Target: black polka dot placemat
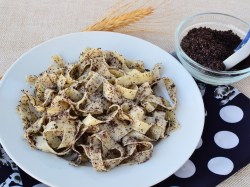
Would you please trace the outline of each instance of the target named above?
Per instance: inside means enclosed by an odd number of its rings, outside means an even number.
[[[157,187],[178,186],[182,187],[208,187],[215,186],[249,163],[250,161],[250,151],[249,147],[250,141],[250,100],[236,89],[230,86],[212,86],[201,83],[197,83],[201,91],[204,101],[206,112],[205,127],[200,141],[194,153],[191,157],[177,172],[167,179],[154,186]],[[0,146],[0,187],[16,186],[33,187],[45,187],[46,185],[42,184],[29,176],[19,168],[14,163]]]
[[[236,89],[230,86],[219,86],[215,87],[202,83],[198,83],[204,102],[206,113],[205,124],[203,133],[199,143],[195,151],[191,157],[174,175],[158,184],[154,187],[178,186],[193,187],[208,187],[215,186],[249,163],[250,161],[250,151],[249,147],[250,139],[250,100]]]

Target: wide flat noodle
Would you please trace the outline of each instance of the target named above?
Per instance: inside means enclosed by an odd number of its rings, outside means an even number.
[[[87,48],[80,55],[79,62],[72,64],[67,64],[58,54],[52,57],[53,64],[45,71],[38,75],[31,75],[27,77],[27,82],[34,87],[34,94],[24,90],[17,109],[22,119],[24,126],[24,136],[30,146],[39,150],[60,156],[62,156],[68,160],[75,166],[81,165],[87,162],[91,162],[92,166],[98,171],[108,171],[119,165],[141,163],[147,161],[152,155],[154,145],[153,143],[162,139],[169,135],[173,130],[177,129],[179,125],[174,112],[177,106],[176,93],[176,88],[173,81],[169,78],[160,78],[160,64],[156,64],[151,71],[144,68],[144,62],[125,59],[122,55],[117,52],[111,51],[104,51],[98,48],[95,49]],[[153,89],[157,85],[165,89],[169,96],[170,100],[157,95]]]
[[[120,85],[127,86],[129,86],[133,84],[140,85],[146,82],[150,83],[154,83],[153,82],[160,78],[160,72],[159,74],[160,67],[158,63],[151,72],[147,72],[141,73],[140,71],[136,70],[135,69],[129,72],[129,74],[118,78],[117,80],[116,78],[116,83]]]

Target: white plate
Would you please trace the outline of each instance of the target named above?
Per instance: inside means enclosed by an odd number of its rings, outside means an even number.
[[[2,81],[0,89],[0,140],[2,145],[8,154],[18,166],[30,175],[42,182],[51,186],[86,186],[97,187],[101,186],[118,187],[142,187],[154,185],[168,177],[184,164],[187,159],[191,156],[197,145],[201,136],[204,124],[204,107],[202,98],[197,86],[193,79],[190,75],[175,58],[160,48],[146,41],[130,36],[116,33],[106,32],[86,32],[82,33],[75,33],[55,38],[35,47],[20,57],[10,68],[6,73]],[[105,50],[115,50],[121,53],[127,58],[132,59],[143,60],[147,68],[152,68],[155,63],[162,62],[162,76],[167,76],[173,79],[177,87],[177,94],[178,104],[176,114],[181,128],[172,133],[170,137],[163,140],[154,147],[152,158],[148,161],[140,165],[124,166],[120,166],[108,172],[97,172],[90,166],[73,167],[66,161],[53,155],[36,150],[30,148],[23,136],[23,132],[21,120],[16,112],[16,107],[20,98],[22,89],[30,89],[29,85],[24,81],[26,76],[32,74],[38,74],[47,68],[51,63],[51,56],[55,54],[60,54],[69,62],[73,62],[77,60],[80,54],[86,47],[101,48]]]

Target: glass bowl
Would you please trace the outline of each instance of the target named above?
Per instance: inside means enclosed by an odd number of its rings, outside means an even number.
[[[250,67],[241,70],[231,71],[224,71],[212,70],[198,63],[190,58],[182,49],[180,45],[183,37],[187,34],[190,29],[201,27],[205,27],[213,29],[225,31],[228,30],[232,30],[236,34],[242,39],[245,37],[250,28],[249,24],[235,17],[229,15],[218,13],[200,13],[202,14],[197,14],[189,17],[184,20],[180,24],[177,28],[175,35],[175,50],[178,57],[180,61],[183,65],[191,74],[195,78],[203,82],[214,85],[220,85],[231,84],[237,82],[246,77],[250,75]]]

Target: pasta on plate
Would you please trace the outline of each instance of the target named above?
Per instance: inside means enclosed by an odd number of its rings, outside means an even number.
[[[24,127],[24,135],[31,147],[69,159],[72,164],[77,166],[82,165],[87,162],[91,162],[92,166],[98,171],[107,171],[119,165],[141,163],[146,161],[151,157],[153,150],[153,142],[160,140],[169,135],[172,130],[176,129],[179,125],[175,117],[176,102],[176,86],[170,78],[160,78],[160,65],[156,64],[152,70],[145,69],[143,62],[128,60],[118,53],[111,51],[104,51],[98,48],[87,48],[80,56],[79,62],[72,64],[68,64],[58,55],[52,57],[53,63],[48,69],[37,76],[33,75],[27,77],[28,83],[34,86],[34,94],[24,90],[17,108],[18,112],[21,116]],[[169,100],[155,94],[155,87],[159,84],[163,84],[171,99]]]

